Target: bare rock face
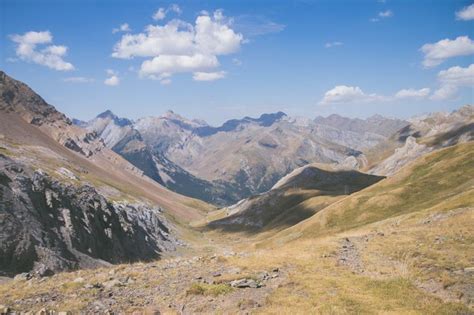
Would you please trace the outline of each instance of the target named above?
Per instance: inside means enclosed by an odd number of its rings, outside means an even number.
[[[374,168],[370,170],[370,173],[382,175],[387,176],[392,176],[400,169],[404,166],[415,160],[422,155],[432,151],[434,149],[423,144],[418,144],[415,138],[410,135],[406,140],[404,146],[396,149],[394,153],[390,157],[386,159]]]
[[[129,262],[159,258],[162,252],[174,250],[180,243],[173,235],[174,231],[164,217],[160,208],[152,208],[144,204],[114,203],[109,202],[90,185],[73,185],[60,182],[40,170],[35,171],[0,154],[0,274],[9,275],[32,271],[41,276],[48,275],[55,271],[94,267],[111,263]]]

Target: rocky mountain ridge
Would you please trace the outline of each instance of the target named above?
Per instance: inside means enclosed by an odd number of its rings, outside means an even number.
[[[83,124],[89,131],[98,133],[108,146],[142,170],[148,175],[174,191],[220,205],[228,205],[249,196],[269,190],[278,179],[295,169],[309,163],[319,162],[326,163],[350,163],[355,168],[363,167],[366,162],[361,150],[372,147],[386,139],[385,133],[391,130],[395,131],[407,124],[405,121],[373,117],[367,120],[355,120],[354,126],[337,127],[333,116],[327,121],[320,117],[313,121],[290,118],[283,112],[262,115],[258,118],[231,119],[218,127],[213,127],[201,121],[190,120],[170,111],[159,117],[146,117],[124,126],[116,123],[117,117],[108,110],[87,123]],[[130,155],[131,150],[124,151],[125,147],[133,147],[135,151],[140,150],[140,154]],[[370,127],[373,123],[377,125],[389,121],[386,128]],[[181,186],[174,185],[181,181]]]

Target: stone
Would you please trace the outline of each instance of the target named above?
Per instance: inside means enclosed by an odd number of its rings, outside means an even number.
[[[48,277],[54,275],[54,272],[49,268],[42,264],[41,266],[37,268],[35,274],[40,277]]]
[[[235,280],[230,282],[230,284],[232,287],[239,288],[258,288],[262,286],[254,280],[252,279],[238,279],[240,280]]]
[[[77,277],[79,278],[76,278],[72,281],[75,283],[81,283],[85,281],[86,280],[82,277]]]
[[[15,281],[26,281],[32,278],[32,275],[29,273],[19,273],[21,274],[17,274],[14,278]]]
[[[158,307],[152,306],[148,306],[143,309],[143,315],[160,315],[161,313]]]
[[[103,283],[102,284],[104,288],[108,290],[114,288],[112,287],[120,286],[124,286],[124,283],[121,281],[117,279],[113,279],[108,281],[107,281]]]
[[[464,272],[469,273],[470,273],[474,274],[474,266],[472,267],[470,267],[464,268]]]
[[[1,315],[8,314],[10,312],[10,308],[4,305],[0,305],[0,313]]]

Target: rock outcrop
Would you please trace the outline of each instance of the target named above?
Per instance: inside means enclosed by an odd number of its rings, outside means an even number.
[[[56,271],[94,267],[114,263],[158,259],[163,251],[173,251],[180,243],[174,236],[174,230],[165,218],[160,207],[151,207],[143,203],[110,202],[93,187],[82,182],[68,183],[62,182],[40,170],[35,170],[28,166],[15,161],[4,155],[0,155],[0,274],[9,275],[33,271],[41,275]]]

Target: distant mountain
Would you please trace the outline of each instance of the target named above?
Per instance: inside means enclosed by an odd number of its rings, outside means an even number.
[[[194,133],[202,137],[210,136],[215,134],[219,132],[227,132],[234,131],[241,126],[253,123],[260,126],[264,127],[268,127],[272,125],[280,120],[284,117],[288,117],[285,113],[281,112],[276,112],[278,113],[263,114],[258,118],[245,117],[239,120],[238,119],[234,119],[226,121],[222,126],[218,127],[205,126],[199,127],[194,129]]]
[[[395,132],[408,125],[408,122],[403,120],[397,119],[386,118],[380,115],[375,115],[365,119],[343,117],[337,114],[333,114],[327,117],[319,116],[313,120],[316,124],[334,127],[342,130],[360,133],[370,133],[387,137],[391,136]]]
[[[0,275],[11,275],[31,270],[42,276],[61,270],[100,266],[116,263],[160,258],[166,251],[173,251],[183,244],[179,227],[202,217],[204,211],[212,208],[200,201],[182,196],[168,190],[143,174],[143,172],[109,149],[95,131],[89,131],[72,124],[71,120],[47,103],[26,85],[0,71],[0,232]],[[105,114],[108,119],[113,119],[124,128],[129,124],[124,121]],[[108,140],[112,143],[116,138],[112,136]]]
[[[417,158],[423,155],[438,149],[474,140],[474,106],[467,105],[451,113],[435,113],[411,119],[409,124],[395,133],[388,139],[382,142],[367,152],[367,156],[369,161],[370,173],[374,174],[390,176],[395,174],[403,167]]]
[[[280,178],[296,168],[312,162],[332,163],[336,162],[343,163],[351,157],[355,160],[354,168],[364,164],[364,159],[361,151],[338,143],[325,134],[319,132],[318,125],[310,121],[309,126],[297,123],[282,112],[262,115],[258,118],[245,117],[241,119],[230,120],[218,127],[212,127],[201,121],[190,120],[170,111],[159,117],[147,117],[139,119],[134,123],[119,124],[115,115],[108,110],[86,124],[87,128],[103,138],[108,147],[120,154],[151,177],[177,192],[221,205],[231,204],[249,196],[269,190]],[[378,136],[374,143],[384,140],[384,136]],[[360,138],[357,133],[353,132],[352,138]]]

